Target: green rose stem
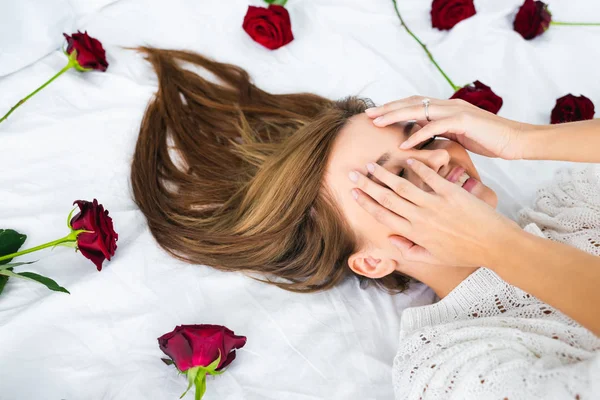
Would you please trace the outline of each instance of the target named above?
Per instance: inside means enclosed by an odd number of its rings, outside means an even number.
[[[57,78],[64,73],[70,69],[76,66],[77,62],[75,58],[69,57],[69,60],[66,66],[59,71],[59,72],[38,88],[31,93],[26,97],[21,100],[14,106],[0,119],[0,123],[7,119],[10,114],[14,112],[17,108],[23,104],[29,99],[47,86]]]
[[[288,0],[264,0],[266,3],[274,5],[278,5],[284,7]]]
[[[206,378],[207,374],[214,375],[219,375],[226,371],[216,371],[221,359],[221,353],[219,349],[219,354],[218,358],[209,365],[205,367],[199,366],[194,367],[190,368],[184,372],[187,375],[189,384],[186,390],[180,397],[181,400],[187,393],[194,384],[196,388],[195,396],[195,400],[201,400],[206,391]]]
[[[74,208],[69,214],[67,218],[67,225],[71,231],[67,236],[32,248],[13,253],[8,255],[0,256],[0,261],[1,261],[37,251],[42,249],[59,245],[66,243],[77,243],[77,238],[80,233],[94,233],[94,231],[89,231],[84,229],[78,230],[73,230],[71,224],[71,219],[72,215],[76,208]],[[0,265],[0,270],[10,267],[10,264]]]
[[[551,25],[566,26],[600,26],[600,23],[575,23],[567,22],[551,21],[550,23]]]
[[[77,236],[81,233],[85,232],[92,233],[92,231],[83,230],[74,230],[66,236],[60,239],[43,244],[32,248],[6,255],[0,257],[0,261],[15,258],[15,257],[30,253],[46,248],[51,247],[65,243],[72,243],[77,241]],[[3,269],[4,266],[0,266],[0,270]],[[5,266],[10,268],[10,265]]]
[[[391,0],[393,1],[395,10],[400,20],[401,24],[412,37],[416,40],[426,53],[431,61],[438,70],[443,76],[453,89],[456,92],[460,87],[454,84],[452,81],[442,69],[435,60],[425,44],[411,31],[405,23],[398,9],[396,0]]]

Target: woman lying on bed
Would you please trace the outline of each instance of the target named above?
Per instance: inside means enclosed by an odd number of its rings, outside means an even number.
[[[176,257],[195,264],[206,264],[225,271],[241,271],[290,291],[310,292],[328,289],[352,276],[392,292],[402,292],[413,278],[434,289],[441,301],[430,306],[406,310],[402,319],[401,348],[394,364],[394,382],[397,398],[584,398],[595,391],[593,374],[600,375],[599,338],[567,316],[504,281],[488,268],[464,267],[450,259],[447,266],[404,260],[404,250],[392,244],[388,238],[398,232],[379,222],[354,199],[350,190],[358,185],[366,191],[365,179],[383,186],[390,176],[401,176],[416,187],[431,192],[420,176],[406,163],[411,158],[494,208],[497,201],[495,193],[485,186],[464,147],[452,140],[427,140],[406,151],[397,147],[421,129],[420,124],[399,122],[378,128],[365,110],[373,105],[367,100],[351,97],[335,102],[313,94],[272,95],[251,84],[248,74],[238,67],[211,61],[197,54],[145,48],[146,53],[158,76],[159,91],[146,110],[134,156],[131,177],[134,196],[159,244]],[[590,172],[575,175],[576,183],[562,182],[545,194],[546,203],[561,207],[577,203],[578,211],[592,215],[580,229],[586,232],[560,236],[566,241],[576,236],[582,244],[588,235],[597,235],[600,226],[598,194],[588,187],[598,183],[598,175]],[[526,213],[531,233],[542,235],[545,230],[562,232],[565,223],[554,215],[543,215],[550,207]],[[182,67],[181,62],[201,67],[213,74],[206,79]],[[392,207],[392,197],[382,197],[383,206]],[[377,163],[374,175],[368,172],[366,164]],[[597,256],[600,248],[591,246]]]

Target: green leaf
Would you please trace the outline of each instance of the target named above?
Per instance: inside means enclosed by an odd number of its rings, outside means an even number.
[[[195,400],[201,400],[206,391],[206,375],[203,370],[202,373],[197,375],[196,380],[196,385]]]
[[[70,294],[70,292],[66,289],[57,284],[54,280],[32,272],[27,272],[15,273],[11,271],[5,270],[0,270],[0,275],[3,275],[16,278],[20,278],[29,280],[40,283],[44,285],[49,289],[55,291],[62,292]]]
[[[8,276],[4,275],[0,275],[0,294],[1,294],[9,278]],[[9,267],[7,270],[12,271],[13,269]]]
[[[11,268],[10,269],[12,272],[12,268],[15,267],[23,265],[33,264],[34,263],[38,261],[36,260],[37,261],[25,262],[21,262],[11,263],[0,266],[0,270],[7,269]]]
[[[11,229],[0,229],[0,256],[11,254],[17,252],[26,240],[27,236],[16,231]],[[8,259],[0,261],[0,265],[5,264],[11,261],[11,259]]]

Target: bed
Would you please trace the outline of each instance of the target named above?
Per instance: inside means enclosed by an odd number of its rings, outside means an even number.
[[[276,51],[269,51],[252,41],[240,27],[248,5],[265,5],[260,0],[72,0],[26,1],[0,4],[0,33],[12,35],[0,42],[0,52],[8,57],[0,76],[0,114],[66,64],[61,33],[85,29],[104,44],[110,65],[106,73],[66,73],[0,125],[0,228],[12,228],[29,235],[24,248],[61,237],[68,231],[64,222],[74,200],[97,198],[109,209],[119,235],[117,256],[99,273],[88,261],[66,249],[47,250],[22,258],[37,261],[28,270],[51,277],[72,292],[68,296],[25,281],[10,280],[0,299],[0,400],[50,399],[177,399],[186,387],[186,379],[162,363],[156,338],[180,324],[220,323],[249,339],[226,374],[208,379],[207,400],[318,399],[392,399],[391,366],[397,347],[400,317],[404,308],[431,303],[436,296],[421,283],[394,297],[374,288],[361,289],[356,281],[348,281],[327,293],[293,294],[240,275],[182,263],[167,255],[154,241],[142,215],[132,200],[128,173],[141,116],[156,87],[156,79],[142,57],[124,47],[142,45],[193,50],[246,68],[260,87],[276,93],[308,91],[336,99],[353,93],[372,98],[378,104],[418,93],[447,99],[453,92],[397,20],[391,0],[289,0],[286,6],[291,16],[295,41]],[[430,28],[430,0],[398,1],[407,24],[420,36],[456,83],[465,84],[479,78],[505,100],[499,115],[532,123],[547,123],[556,99],[568,93],[583,94],[599,105],[600,28],[553,27],[535,41],[525,41],[512,30],[511,21],[522,0],[476,0],[477,14],[446,33]],[[515,219],[518,209],[529,204],[536,189],[567,163],[494,160],[474,157],[483,179],[499,194],[501,212]],[[600,3],[590,0],[550,0],[554,18],[566,21],[600,20]]]

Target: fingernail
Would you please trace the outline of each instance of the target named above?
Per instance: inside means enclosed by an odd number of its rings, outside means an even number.
[[[375,167],[373,163],[368,163],[366,166],[368,171],[371,173],[374,173],[375,169]]]
[[[376,112],[374,111],[378,108],[376,107],[372,107],[367,109],[366,108],[365,113],[370,114],[374,112]]]
[[[352,189],[352,195],[355,200],[358,199],[358,191],[356,189]]]
[[[355,171],[351,171],[349,174],[349,179],[353,182],[357,182],[358,180],[358,175]]]
[[[414,160],[409,158],[410,159],[406,159],[408,160],[406,161],[408,165],[412,165],[414,162]]]
[[[410,142],[407,141],[403,142],[400,146],[401,149],[405,149],[409,148],[409,143]]]
[[[409,248],[412,247],[413,243],[409,240],[403,237],[395,235],[393,235],[389,237],[389,239],[393,246],[394,246],[401,250],[404,250]]]
[[[381,116],[376,118],[372,121],[376,124],[381,123],[383,121],[383,117]]]

